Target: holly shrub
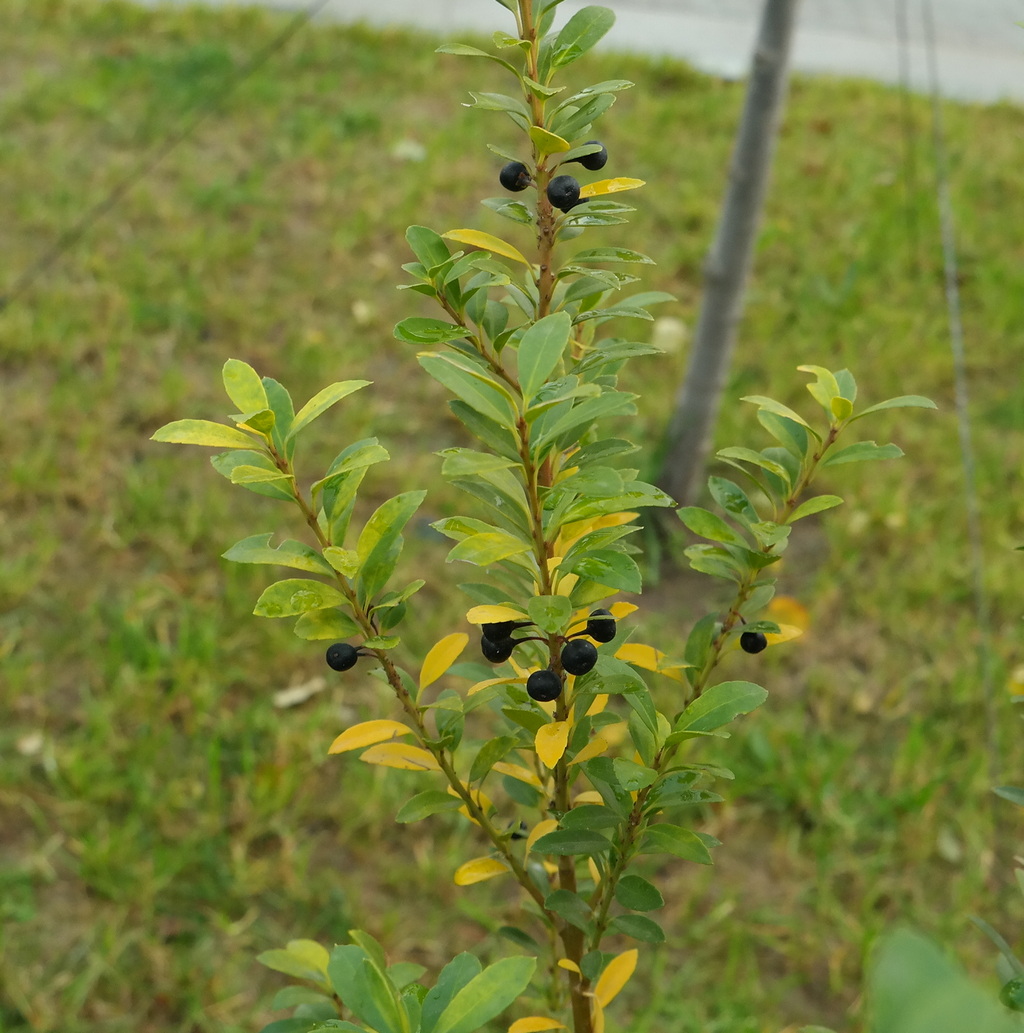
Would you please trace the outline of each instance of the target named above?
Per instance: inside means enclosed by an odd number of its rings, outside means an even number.
[[[327,644],[326,662],[345,679],[381,676],[394,692],[390,711],[341,731],[328,748],[395,771],[431,773],[436,785],[408,797],[396,821],[471,822],[480,846],[452,875],[462,888],[497,877],[518,883],[522,901],[519,924],[502,929],[517,952],[484,968],[472,953],[461,953],[430,979],[419,965],[390,961],[383,947],[362,930],[339,931],[340,947],[299,939],[259,959],[298,981],[278,993],[273,1006],[294,1009],[294,1017],[272,1022],[263,1033],[324,1028],[381,1033],[474,1033],[514,1005],[510,1033],[562,1029],[601,1033],[612,1003],[638,966],[639,948],[666,938],[654,915],[665,901],[651,878],[651,855],[709,865],[718,840],[686,823],[687,808],[721,799],[713,785],[731,773],[700,760],[700,744],[763,703],[767,690],[746,680],[715,680],[731,651],[758,653],[799,633],[760,617],[775,591],[771,568],[783,555],[794,523],[840,504],[838,496],[810,494],[817,474],[845,464],[900,456],[898,446],[848,438],[855,422],[881,409],[933,404],[909,395],[860,408],[852,373],[802,365],[820,413],[811,419],[765,396],[748,397],[772,442],[765,448],[730,447],[717,456],[738,478],[711,477],[708,486],[717,511],[688,505],[675,513],[700,541],[685,550],[692,568],[732,586],[732,604],[697,621],[676,656],[637,639],[636,603],[612,596],[639,596],[638,511],[676,503],[627,465],[637,446],[602,429],[610,420],[637,413],[637,399],[618,383],[627,361],[658,351],[632,336],[607,336],[608,328],[651,320],[648,308],[671,298],[662,292],[628,292],[649,257],[602,238],[634,209],[615,198],[644,184],[635,178],[587,176],[622,161],[595,137],[594,127],[630,83],[621,79],[570,87],[562,77],[612,27],[612,11],[586,6],[553,31],[558,0],[497,0],[514,18],[515,33],[495,32],[493,53],[458,43],[440,52],[494,61],[509,75],[516,93],[473,92],[471,106],[507,116],[523,134],[517,153],[496,152],[495,183],[505,192],[482,203],[516,225],[515,241],[470,228],[409,227],[408,290],[436,302],[438,317],[411,316],[394,327],[396,340],[419,348],[418,365],[451,394],[450,409],[477,443],[441,451],[439,475],[466,493],[471,510],[431,525],[454,543],[447,558],[476,571],[462,585],[481,658],[451,671],[471,642],[463,629],[443,636],[417,664],[404,653],[398,632],[424,582],[400,577],[403,531],[424,500],[425,490],[398,493],[354,527],[361,482],[389,453],[374,437],[347,443],[311,482],[300,444],[309,425],[368,382],[353,379],[329,385],[296,410],[286,388],[237,359],[226,361],[222,381],[235,412],[227,424],[187,418],[164,426],[153,439],[216,448],[212,466],[234,484],[297,509],[308,543],[258,532],[228,548],[228,560],[289,568],[295,575],[269,585],[256,603],[256,615],[291,620],[300,639]],[[591,247],[576,244],[587,233],[600,237]]]

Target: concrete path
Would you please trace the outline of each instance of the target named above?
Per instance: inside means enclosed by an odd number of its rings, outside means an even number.
[[[966,100],[1024,102],[1024,26],[1024,0],[802,0],[793,57],[794,69],[807,73],[865,77],[897,84],[903,60],[912,88],[925,92],[929,89],[926,43],[929,38],[927,13],[931,10],[941,90],[945,95]],[[762,0],[591,0],[617,10],[617,25],[601,44],[602,48],[682,57],[708,72],[731,78],[743,76],[748,68]],[[467,29],[491,33],[511,17],[493,0],[327,0],[320,17],[347,22],[361,21],[375,25],[406,24],[429,29],[451,39]],[[271,7],[292,10],[308,7],[312,0],[263,0]],[[563,18],[585,4],[585,0],[564,0]],[[215,3],[260,2],[256,0],[209,0]],[[908,40],[901,56],[900,38]]]

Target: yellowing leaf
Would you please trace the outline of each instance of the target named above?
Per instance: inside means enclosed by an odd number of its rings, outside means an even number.
[[[502,761],[498,761],[493,766],[493,770],[499,773],[504,774],[537,787],[541,787],[542,783],[536,774],[524,766]]]
[[[360,760],[375,765],[407,770],[436,771],[441,769],[433,755],[421,747],[403,743],[383,743],[369,748],[360,756]]]
[[[593,1033],[605,1033],[605,1018],[603,1008],[596,999],[592,999],[592,1023]]]
[[[527,615],[522,611],[506,605],[494,604],[476,605],[467,612],[466,617],[470,624],[479,625],[490,623],[497,623],[510,620],[514,621],[527,619]]]
[[[554,831],[558,825],[557,820],[553,819],[545,819],[537,824],[528,836],[526,844],[526,853],[530,852],[535,842],[542,836]]]
[[[489,233],[472,229],[458,229],[441,234],[444,238],[477,247],[514,260],[530,267],[530,263],[522,253],[509,243]]]
[[[794,625],[779,624],[780,629],[779,633],[767,633],[765,636],[769,644],[774,645],[790,641],[803,635],[804,633],[803,629]]]
[[[594,990],[594,997],[602,1007],[606,1007],[622,989],[631,977],[637,965],[638,949],[630,949],[617,956],[606,967],[599,978]]]
[[[297,957],[314,969],[326,975],[330,956],[329,952],[318,942],[305,939],[298,939],[287,942],[286,947],[287,952]]]
[[[566,749],[570,727],[570,721],[551,722],[541,727],[536,734],[535,741],[535,749],[542,762],[549,768],[553,768],[563,755]]]
[[[424,660],[420,674],[419,687],[421,691],[434,682],[451,667],[468,644],[469,638],[467,634],[461,632],[451,634],[443,638],[431,648]]]
[[[536,146],[540,154],[545,154],[561,153],[569,150],[571,146],[569,142],[539,126],[531,126],[529,130],[529,136]]]
[[[562,958],[557,961],[558,967],[580,974],[582,974],[578,965],[570,959]]]
[[[598,196],[635,189],[645,185],[645,181],[626,177],[618,177],[595,182],[581,188],[580,197],[585,198]]]
[[[347,729],[335,738],[328,750],[328,754],[336,754],[383,742],[404,735],[412,734],[412,729],[398,721],[390,720],[372,720],[358,724]]]
[[[454,874],[454,881],[456,885],[465,886],[490,879],[508,872],[509,870],[505,864],[496,858],[488,857],[482,857],[467,862],[460,866]]]
[[[587,861],[590,874],[595,886],[599,885],[602,879],[601,873],[593,857],[588,856]]]
[[[581,763],[603,753],[608,747],[609,743],[602,735],[595,735],[588,744],[581,749],[569,763],[570,766]]]
[[[542,1016],[528,1016],[515,1021],[509,1028],[508,1033],[543,1033],[547,1031],[566,1028],[564,1024],[553,1018]]]

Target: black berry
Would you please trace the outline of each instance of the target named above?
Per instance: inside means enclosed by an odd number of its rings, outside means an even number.
[[[496,622],[483,624],[481,630],[484,636],[494,642],[509,637],[516,628],[520,626],[519,622],[509,621]]]
[[[594,668],[598,658],[597,648],[590,642],[585,639],[579,638],[568,642],[564,647],[561,654],[561,663],[566,672],[573,675],[584,675]]]
[[[516,640],[506,637],[495,640],[485,635],[481,639],[481,651],[485,658],[492,663],[499,663],[508,660],[511,655],[516,644]]]
[[[580,202],[580,184],[574,177],[567,175],[560,175],[553,178],[548,184],[547,193],[548,198],[552,205],[563,212],[567,212]]]
[[[586,628],[586,634],[595,640],[604,643],[610,642],[616,637],[617,629],[616,621],[608,609],[596,609],[590,613]]]
[[[355,666],[359,655],[356,648],[345,642],[339,642],[330,646],[326,652],[326,663],[335,671],[346,671]]]
[[[512,192],[519,192],[527,188],[532,182],[532,178],[526,166],[520,162],[510,162],[501,169],[499,176],[499,181],[504,188]]]
[[[761,632],[746,631],[741,634],[740,639],[740,645],[743,650],[748,653],[755,654],[764,650],[768,644],[765,634]]]
[[[549,702],[558,698],[562,691],[562,681],[556,673],[549,668],[533,672],[528,678],[526,687],[528,695],[535,700],[542,702]]]
[[[608,151],[602,143],[599,151],[574,159],[585,168],[591,171],[596,171],[601,169],[606,165],[608,158]],[[587,141],[588,144],[598,144],[601,142],[596,140]]]

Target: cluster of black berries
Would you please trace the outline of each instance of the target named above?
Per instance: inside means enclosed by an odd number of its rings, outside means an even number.
[[[611,642],[617,634],[616,622],[609,610],[597,609],[590,613],[585,629],[576,633],[564,642],[560,657],[562,669],[569,675],[582,675],[588,673],[597,664],[598,652],[593,643],[582,636],[604,643]],[[536,637],[512,638],[518,629],[529,626],[529,622],[505,621],[486,624],[482,626],[481,650],[486,659],[494,663],[503,662],[510,657],[516,645]],[[531,698],[543,702],[549,702],[558,698],[562,690],[562,679],[556,671],[549,668],[531,673],[527,681],[527,691]]]
[[[547,185],[547,195],[551,204],[560,211],[567,212],[587,200],[580,198],[581,187],[577,179],[570,175],[563,174],[552,178]],[[520,162],[514,161],[504,165],[499,175],[499,181],[504,188],[513,192],[525,190],[533,181],[527,166]],[[591,171],[597,171],[604,167],[608,159],[608,153],[606,147],[598,141],[593,140],[586,143],[600,146],[599,150],[573,160]]]

